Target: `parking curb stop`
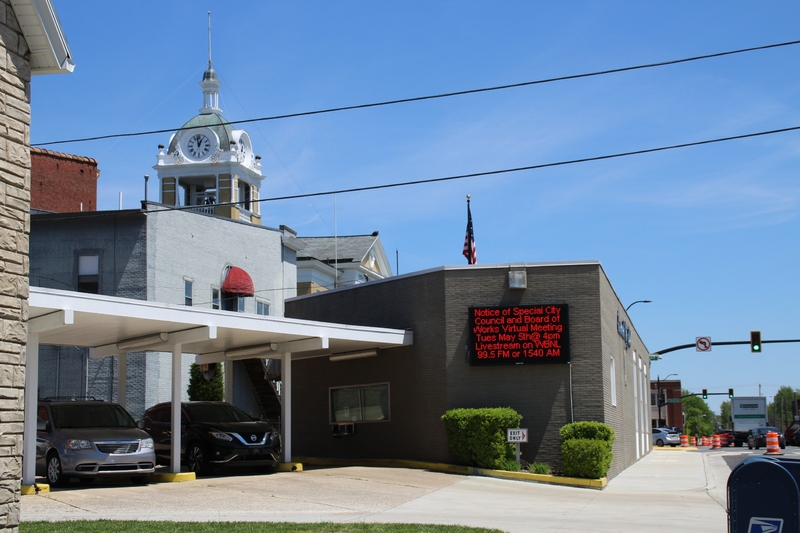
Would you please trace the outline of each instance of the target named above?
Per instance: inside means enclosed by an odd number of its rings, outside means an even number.
[[[299,462],[290,462],[288,463],[278,463],[275,468],[276,472],[303,472],[303,464]]]
[[[152,474],[151,481],[156,483],[167,482],[179,482],[192,481],[196,480],[196,474],[193,472],[183,472],[179,473],[162,473]]]
[[[50,493],[50,488],[49,484],[36,483],[32,485],[22,485],[20,490],[21,495],[33,495],[45,493]]]

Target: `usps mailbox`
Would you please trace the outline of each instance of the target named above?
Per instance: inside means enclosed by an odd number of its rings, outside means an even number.
[[[728,508],[728,533],[800,533],[800,489],[797,484],[800,480],[800,460],[777,457],[756,456],[747,459],[734,468],[729,477],[727,486]]]

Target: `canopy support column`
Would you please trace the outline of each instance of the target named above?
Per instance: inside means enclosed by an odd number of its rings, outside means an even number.
[[[182,377],[181,367],[182,359],[181,344],[175,344],[172,348],[172,384],[171,413],[171,433],[170,437],[171,445],[171,453],[170,472],[175,474],[180,473],[181,469],[181,406],[182,394],[181,375]]]
[[[23,450],[22,473],[22,486],[31,486],[35,484],[36,446],[38,399],[39,334],[29,332],[27,338],[25,374],[24,407]]]
[[[282,355],[281,374],[281,423],[283,458],[284,462],[288,463],[292,461],[291,444],[291,353],[287,352]]]

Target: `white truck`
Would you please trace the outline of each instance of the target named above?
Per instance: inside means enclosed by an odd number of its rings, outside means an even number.
[[[731,399],[731,419],[734,435],[734,446],[738,447],[747,442],[748,432],[752,429],[759,427],[763,427],[767,425],[767,410],[766,397],[760,396],[754,397],[735,397]]]

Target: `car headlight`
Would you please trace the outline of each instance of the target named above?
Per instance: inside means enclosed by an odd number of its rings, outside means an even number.
[[[154,448],[154,442],[152,438],[141,439],[140,444],[141,448],[150,448],[150,449]]]
[[[92,449],[92,443],[87,440],[73,439],[69,439],[66,443],[67,448],[73,450],[88,449]]]
[[[231,436],[226,433],[218,431],[211,431],[210,434],[211,435],[216,438],[222,440],[229,441],[229,442],[233,440]]]

